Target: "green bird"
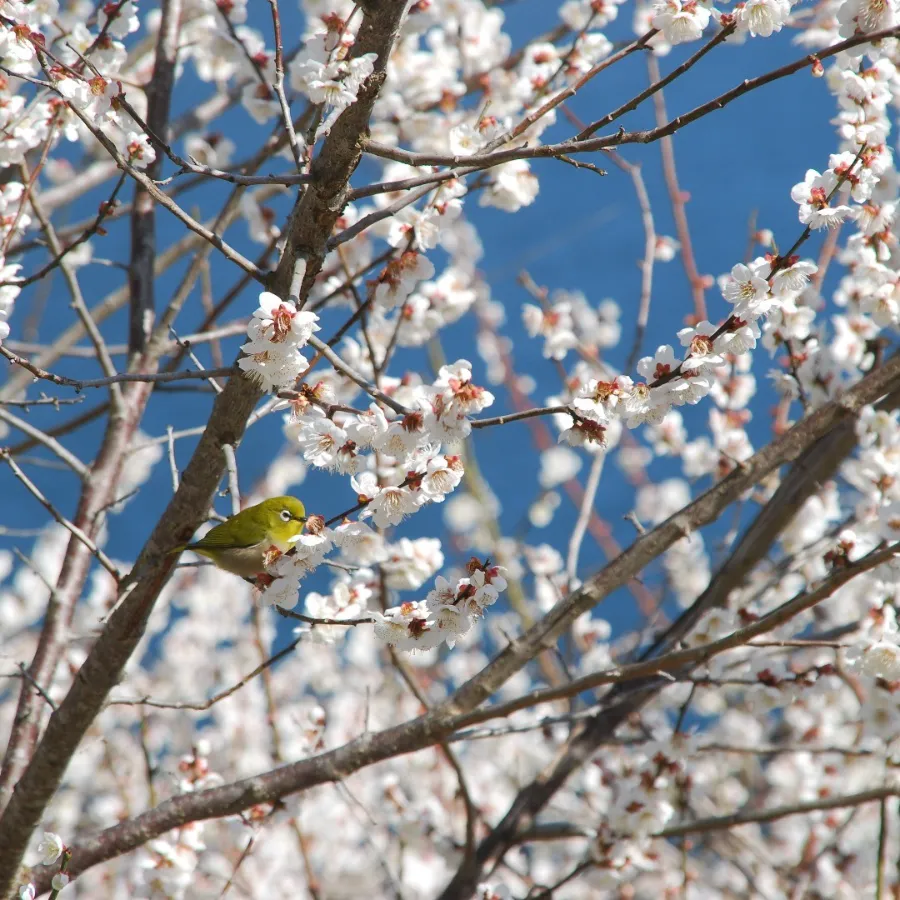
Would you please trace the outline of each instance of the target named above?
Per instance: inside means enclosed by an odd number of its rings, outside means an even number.
[[[180,553],[185,550],[191,550],[212,560],[218,568],[251,579],[265,571],[267,558],[273,548],[283,553],[293,546],[291,539],[301,534],[307,519],[303,502],[289,495],[269,499],[243,510],[210,530],[200,540],[177,547],[171,553]]]

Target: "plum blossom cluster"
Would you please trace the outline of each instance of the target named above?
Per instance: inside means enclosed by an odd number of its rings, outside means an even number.
[[[319,643],[331,644],[346,634],[346,625],[374,622],[375,638],[401,650],[431,650],[445,642],[452,648],[508,586],[504,567],[471,558],[466,575],[454,584],[439,574],[425,600],[407,601],[382,612],[377,606],[382,591],[416,591],[443,566],[444,557],[438,540],[423,538],[390,544],[364,523],[347,521],[332,531],[313,521],[311,534],[298,537],[294,550],[277,559],[267,570],[274,579],[262,592],[262,602],[292,611],[298,604],[302,579],[322,563],[327,553],[338,548],[344,561],[355,564],[339,574],[328,594],[308,593],[304,599],[306,614],[314,619],[331,621],[302,626],[297,633],[307,632]]]
[[[27,231],[33,220],[26,210],[25,186],[20,182],[12,180],[0,187],[0,240],[6,246],[16,237]],[[0,343],[9,336],[10,330],[8,323],[17,297],[21,292],[21,288],[16,285],[22,265],[18,263],[7,263],[5,257],[0,253]]]
[[[856,670],[865,675],[891,682],[900,681],[900,635],[895,606],[885,603],[881,608],[872,610],[854,645],[844,653],[847,660]]]
[[[559,290],[553,292],[544,308],[533,304],[524,304],[523,309],[523,321],[530,337],[544,337],[543,355],[546,359],[563,360],[568,352],[576,347],[595,352],[617,346],[621,335],[621,327],[619,323],[621,312],[617,304],[611,299],[605,299],[596,309],[591,305],[583,293]]]
[[[713,4],[700,0],[660,0],[653,6],[650,21],[653,28],[659,29],[664,37],[666,47],[700,40],[714,15],[723,27],[732,27],[734,34],[733,40],[740,40],[748,34],[753,37],[769,37],[790,23],[793,3],[788,0],[743,0],[735,5],[731,12],[721,13],[716,11]]]
[[[374,402],[367,411],[348,411],[322,402],[322,388],[300,393],[286,427],[294,437],[307,464],[351,474],[351,485],[361,506],[360,520],[370,519],[378,529],[394,526],[426,504],[442,502],[459,485],[465,471],[460,455],[441,450],[443,444],[458,443],[472,431],[469,417],[493,403],[493,394],[473,383],[470,362],[461,360],[441,368],[432,386],[397,385],[392,398],[404,402],[411,411],[390,421],[380,405]],[[372,549],[381,539],[363,522],[347,522],[331,531],[320,517],[311,517],[303,534],[296,538],[293,549],[268,568],[275,580],[264,589],[263,601],[290,610],[298,604],[301,579],[318,567],[335,547],[346,549],[364,545],[370,548],[361,561],[353,548],[348,554],[353,563],[381,562],[388,587],[411,589],[420,586],[425,577],[400,576],[407,563],[398,566],[389,553]],[[360,579],[351,579],[329,615],[320,618],[351,618],[364,608],[358,599],[350,601],[350,591]]]
[[[493,393],[474,383],[471,365],[466,359],[442,367],[431,386],[411,381],[391,387],[391,398],[408,411],[389,418],[379,403],[372,403],[367,411],[358,411],[333,404],[326,384],[299,393],[286,427],[301,449],[304,460],[312,466],[352,475],[351,484],[359,502],[364,505],[361,518],[371,518],[379,529],[396,525],[426,503],[439,503],[458,486],[464,472],[460,454],[441,450],[444,445],[456,445],[471,433],[470,417],[494,403]]]
[[[799,204],[799,220],[814,229],[832,228],[863,212],[860,208],[848,205],[849,200],[863,205],[871,198],[873,187],[878,181],[880,165],[876,168],[874,154],[867,158],[861,157],[859,166],[857,158],[849,152],[830,155],[828,168],[822,174],[812,169],[808,170],[804,181],[794,186],[790,196]]]
[[[340,114],[356,100],[360,88],[373,70],[377,54],[369,53],[351,57],[349,52],[355,40],[345,21],[340,16],[334,15],[322,21],[327,27],[309,38],[290,67],[290,83],[294,89],[303,93],[315,104],[321,104],[328,110],[316,132],[316,138],[327,135]]]
[[[179,896],[188,891],[196,876],[196,872],[203,852],[206,848],[203,838],[205,822],[193,822],[179,829],[170,836],[151,840],[143,848],[136,862],[140,880],[151,892],[164,896]],[[178,759],[176,793],[183,794],[217,786],[222,783],[222,777],[212,769],[209,758],[211,747],[208,740],[199,738],[189,752]]]
[[[734,311],[721,326],[704,321],[677,334],[686,354],[680,359],[668,344],[637,364],[644,382],[635,382],[627,375],[596,371],[579,363],[563,396],[549,398],[549,403],[566,403],[571,414],[558,416],[562,441],[597,453],[618,442],[618,424],[659,426],[673,407],[694,403],[711,393],[723,411],[710,414],[713,440],[680,441],[688,474],[725,473],[752,452],[743,409],[756,391],[747,353],[760,341],[771,353],[784,348],[788,354],[782,369],[770,373],[780,393],[789,400],[800,398],[819,405],[847,384],[845,372],[864,362],[866,342],[876,336],[878,328],[897,321],[898,308],[893,296],[896,279],[887,262],[887,248],[895,244],[889,228],[893,220],[894,201],[882,205],[877,187],[892,158],[883,141],[891,126],[883,114],[889,93],[883,86],[896,70],[886,59],[856,74],[842,57],[829,77],[846,98],[838,122],[848,148],[832,155],[825,173],[810,170],[792,192],[802,222],[815,230],[858,219],[865,232],[851,238],[848,246],[863,252],[864,265],[853,265],[841,291],[853,290],[849,302],[872,316],[873,325],[861,317],[835,319],[836,337],[830,348],[812,328],[818,296],[809,285],[817,266],[797,257],[783,258],[773,253],[733,268],[730,276],[719,279],[723,296]],[[579,342],[567,302],[526,307],[525,319],[531,335],[544,337],[544,356],[562,360]],[[654,23],[672,44],[698,38],[708,22],[710,10],[702,4],[660,3]],[[765,37],[782,27],[791,12],[789,3],[741,4],[726,23]],[[680,427],[678,416],[667,427],[674,436]]]
[[[489,561],[481,562],[473,557],[467,567],[467,576],[458,580],[455,585],[442,576],[436,578],[434,587],[423,600],[406,602],[376,615],[375,636],[381,641],[398,649],[410,651],[434,649],[444,643],[451,647],[470,630],[473,624],[484,615],[486,608],[494,604],[507,586],[506,571],[502,566],[492,565]]]
[[[141,126],[114,101],[122,90],[122,80],[129,77],[129,60],[123,40],[139,28],[136,6],[130,1],[108,5],[95,22],[98,31],[91,32],[75,9],[60,11],[56,1],[35,4],[15,3],[10,5],[0,35],[4,59],[14,74],[28,78],[46,71],[54,93],[37,96],[27,107],[25,98],[15,90],[28,83],[4,77],[0,89],[3,96],[3,116],[8,128],[0,156],[0,163],[7,166],[21,162],[28,151],[46,141],[53,145],[62,137],[71,142],[92,140],[92,128],[109,138],[129,163],[141,169],[155,160],[155,152]],[[85,52],[91,55],[91,69],[84,62]]]
[[[14,306],[15,300],[22,290],[15,285],[7,283],[0,286],[0,343],[9,336],[10,330],[8,322]],[[0,264],[0,281],[6,282],[13,281],[21,269],[21,265],[17,264],[4,265]]]
[[[900,445],[900,413],[865,408],[855,427],[859,440],[859,453],[842,467],[842,473],[858,493],[854,528],[844,528],[837,536],[836,546],[825,555],[832,564],[858,559],[879,546],[894,545],[900,541],[900,493],[895,486]],[[852,645],[846,652],[847,660],[862,674],[892,682],[900,681],[900,630],[898,626],[896,588],[891,582],[896,563],[877,569],[871,579],[873,589],[865,606],[861,608],[861,626]]]
[[[71,854],[59,835],[53,832],[45,831],[36,849],[39,864],[45,866],[54,866],[60,862],[59,869],[52,875],[51,884],[53,891],[59,892],[69,883],[70,877],[66,869],[71,858]],[[15,895],[18,900],[35,900],[36,892],[33,884],[29,883],[19,887]]]
[[[745,355],[761,341],[771,352],[783,345],[788,350],[790,371],[774,375],[779,390],[790,397],[798,397],[809,383],[809,395],[816,404],[829,399],[844,381],[821,376],[830,354],[819,354],[819,341],[811,339],[810,328],[814,313],[808,288],[817,266],[796,256],[785,258],[769,253],[748,263],[735,264],[729,276],[719,279],[722,296],[732,307],[732,312],[720,326],[706,320],[677,332],[685,355],[680,359],[670,345],[660,346],[652,357],[643,357],[636,366],[644,381],[636,382],[624,374],[595,373],[590,366],[579,365],[567,384],[566,396],[549,398],[552,403],[564,402],[569,408],[568,416],[559,416],[562,424],[560,440],[598,453],[610,444],[610,426],[619,420],[631,429],[641,424],[659,425],[673,407],[697,403],[715,390],[718,403],[728,411],[719,421],[734,436],[725,438],[721,425],[717,430],[720,453],[705,453],[707,460],[742,459],[752,448],[744,433],[740,410],[754,393],[752,377],[741,380],[728,370],[735,365],[747,367]],[[827,176],[829,190],[817,185],[818,173],[809,172],[805,183],[794,188],[793,196],[801,205],[800,220],[813,226],[825,225],[828,210],[843,218],[854,218],[864,207],[830,206],[835,197],[846,193],[846,200],[865,205],[877,180],[873,157],[833,154]],[[567,304],[558,302],[545,311],[533,306],[526,313],[526,322],[532,321],[531,333],[544,335],[546,356],[562,360],[578,343]],[[728,444],[738,453],[725,452]]]
[[[325,558],[334,548],[338,536],[324,525],[324,520],[319,516],[310,516],[303,533],[292,539],[293,548],[285,555],[275,555],[266,569],[275,580],[263,590],[262,599],[264,604],[277,606],[283,609],[293,609],[299,601],[300,582],[303,578],[322,564]]]
[[[674,801],[677,797],[680,781],[684,776],[683,768],[677,760],[668,757],[661,751],[653,757],[645,760],[642,765],[638,759],[633,772],[625,773],[617,780],[615,793],[602,826],[597,835],[597,849],[608,861],[613,870],[625,867],[629,848],[648,847],[650,836],[661,830],[675,815]]]
[[[248,326],[247,335],[249,339],[242,347],[243,355],[239,361],[239,367],[268,392],[291,386],[307,367],[307,361],[301,351],[313,333],[319,330],[318,317],[312,312],[297,309],[294,305],[269,292],[262,292],[259,298],[259,307],[255,310]]]
[[[367,615],[372,601],[377,601],[382,590],[400,591],[417,590],[444,565],[444,557],[439,540],[434,538],[401,539],[396,542],[388,542],[382,534],[361,521],[346,520],[333,529],[323,528],[316,517],[311,517],[313,534],[298,540],[295,550],[277,561],[269,570],[280,577],[263,593],[263,600],[290,609],[296,606],[300,580],[322,563],[326,554],[334,550],[339,550],[338,560],[341,566],[328,594],[308,593],[305,597],[306,610],[310,616],[322,619],[346,619]],[[341,632],[338,628],[315,626],[313,637],[330,642]]]
[[[374,303],[378,308],[389,310],[404,304],[419,282],[425,281],[434,275],[435,269],[426,256],[413,250],[408,250],[388,262],[376,281],[374,287]]]

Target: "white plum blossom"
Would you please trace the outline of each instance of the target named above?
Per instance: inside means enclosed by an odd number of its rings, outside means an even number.
[[[413,250],[407,250],[398,257],[390,261],[378,277],[374,290],[374,302],[384,309],[389,310],[404,303],[419,282],[427,280],[435,274],[434,266],[426,256]]]
[[[461,156],[472,155],[478,152],[485,142],[481,132],[470,123],[464,122],[451,128],[448,137],[449,152],[455,156]]]
[[[714,335],[718,328],[708,321],[702,321],[695,327],[683,329],[678,332],[679,342],[688,349],[688,355],[682,363],[684,369],[692,371],[702,371],[708,368],[721,366],[725,365],[725,360],[716,350]]]
[[[367,53],[355,56],[348,55],[346,45],[333,46],[331,32],[323,31],[311,36],[302,53],[297,56],[290,66],[290,81],[293,88],[305,94],[312,103],[324,105],[329,110],[316,132],[317,138],[328,134],[340,114],[355,102],[361,86],[374,70],[377,54]]]
[[[420,483],[420,489],[425,498],[432,502],[443,502],[446,496],[453,491],[460,482],[463,476],[463,466],[460,457],[439,455],[430,458],[426,463],[425,470]]]
[[[559,9],[560,19],[571,29],[576,32],[591,28],[603,28],[618,16],[618,7],[623,0],[611,0],[598,3],[593,0],[566,0]]]
[[[559,443],[566,443],[573,447],[579,447],[592,454],[603,453],[610,444],[610,438],[607,431],[616,432],[616,423],[605,425],[593,419],[573,419],[571,426],[563,428],[558,438]]]
[[[324,595],[314,592],[306,594],[304,600],[306,614],[315,619],[349,620],[364,617],[365,611],[357,596],[346,582],[337,582],[330,594]],[[333,644],[348,634],[348,626],[339,625],[313,624],[310,629],[310,635],[314,641],[327,644]]]
[[[659,347],[653,357],[643,357],[637,364],[637,372],[649,381],[657,381],[673,374],[679,364],[670,345],[664,345]]]
[[[444,565],[444,555],[441,549],[441,542],[433,538],[422,538],[412,541],[403,537],[399,542],[386,548],[386,555],[381,564],[387,586],[395,590],[417,590]]]
[[[860,672],[866,675],[883,678],[888,681],[900,681],[900,645],[896,641],[886,640],[880,640],[869,645],[862,653],[857,665]]]
[[[372,403],[366,411],[357,414],[346,422],[344,429],[351,440],[360,448],[367,448],[372,447],[383,438],[390,426],[384,411],[379,405]]]
[[[839,199],[836,192],[840,182],[837,175],[830,169],[821,174],[812,168],[806,171],[805,180],[792,188],[791,197],[799,206],[799,218],[801,223],[808,224],[812,229],[832,228],[855,216],[855,212],[850,206],[839,204],[831,206],[832,199]]]
[[[431,650],[444,642],[445,636],[434,621],[430,620],[429,612],[422,601],[407,601],[400,606],[385,610],[383,614],[377,613],[374,628],[375,637],[384,643],[404,651]]]
[[[125,0],[127,2],[111,4],[99,10],[100,27],[117,37],[123,38],[139,29],[140,25],[138,17],[136,4],[130,0]]]
[[[858,30],[864,33],[874,32],[892,27],[897,22],[897,11],[896,4],[888,0],[843,0],[838,9],[837,17],[840,24],[840,37],[851,37]]]
[[[295,309],[272,293],[264,292],[259,297],[260,306],[255,310],[247,332],[252,341],[267,341],[273,343],[286,343],[301,347],[305,345],[313,333],[319,330],[318,318],[314,313]]]
[[[424,425],[425,421],[424,413],[414,412],[400,419],[396,419],[388,423],[386,428],[375,435],[371,442],[372,449],[393,457],[399,461],[407,461],[415,452],[426,436]]]
[[[15,301],[21,290],[13,284],[8,284],[0,287],[0,342],[6,339],[10,332],[8,321],[13,309]],[[18,264],[7,265],[0,264],[0,281],[14,281],[22,267]]]
[[[44,832],[42,839],[38,846],[37,851],[41,858],[41,864],[47,866],[53,865],[61,856],[65,848],[64,844],[60,836],[52,832]]]
[[[321,565],[325,557],[334,548],[331,532],[326,528],[315,527],[311,518],[304,532],[289,539],[292,546],[290,553],[281,557],[275,564],[273,568],[274,572],[288,571],[288,565],[290,573],[299,573],[301,577]]]
[[[791,3],[787,0],[745,0],[735,6],[735,17],[739,31],[747,31],[753,36],[768,37],[781,30],[791,13]]]
[[[657,235],[654,247],[654,259],[661,262],[668,262],[673,260],[680,249],[680,243],[672,237],[667,235]]]
[[[379,485],[378,480],[373,472],[364,472],[351,478],[351,483],[360,501],[367,504],[361,515],[365,517],[371,517],[377,528],[385,528],[399,523],[418,509],[422,501],[421,495],[395,478],[396,483]]]
[[[304,460],[315,467],[345,471],[341,452],[349,440],[347,433],[341,428],[318,407],[312,406],[302,420],[297,438]]]
[[[332,533],[332,538],[336,546],[340,548],[343,555],[349,562],[360,565],[367,565],[385,560],[387,552],[383,537],[375,531],[365,522],[348,520],[335,527]]]
[[[541,335],[544,339],[543,354],[545,358],[559,360],[564,359],[568,351],[577,345],[578,340],[574,330],[574,320],[572,316],[571,304],[564,300],[553,304],[549,309],[545,310],[533,304],[524,304],[523,309],[523,320],[530,337]]]
[[[492,170],[493,176],[489,186],[480,194],[479,205],[496,207],[504,211],[513,213],[533,203],[539,191],[539,181],[531,170],[527,160],[517,160],[501,165]]]
[[[383,615],[377,616],[375,635],[381,641],[402,650],[430,650],[445,642],[452,647],[458,639],[469,631],[476,620],[482,617],[486,608],[495,603],[500,593],[508,588],[504,569],[499,566],[483,564],[474,558],[468,566],[469,576],[461,579],[455,585],[443,576],[437,576],[434,588],[423,601],[411,601],[385,611]]]
[[[734,306],[734,315],[743,319],[757,318],[767,312],[772,303],[769,293],[770,288],[766,276],[772,266],[766,265],[752,268],[744,264],[737,264],[732,268],[730,276],[721,279],[723,297]]]
[[[300,579],[296,576],[284,575],[277,578],[262,592],[261,599],[263,604],[277,606],[283,609],[290,610],[295,608],[299,602]]]
[[[708,6],[701,0],[661,0],[655,5],[652,26],[662,31],[668,42],[672,45],[699,40],[710,20],[711,12]]]
[[[472,382],[473,375],[470,361],[461,358],[454,363],[442,366],[431,389],[433,405],[437,416],[471,416],[482,411],[494,402],[494,394]]]
[[[249,323],[247,333],[249,340],[242,347],[243,355],[239,361],[239,367],[268,391],[291,385],[296,378],[306,368],[306,360],[300,351],[315,331],[319,330],[317,314],[304,310],[298,310],[290,303],[269,292],[263,292],[258,300],[260,304]]]
[[[116,136],[118,145],[123,155],[130,164],[136,168],[142,168],[150,165],[156,160],[156,152],[148,136],[144,133],[132,130],[117,132]]]
[[[788,294],[802,291],[807,285],[811,277],[818,271],[818,267],[812,262],[805,260],[797,260],[779,269],[771,276],[772,292],[777,298]]]
[[[624,375],[619,375],[611,380],[590,379],[577,391],[573,399],[572,404],[575,409],[600,423],[607,423],[614,416],[621,405],[629,395],[633,387],[632,379]]]
[[[562,446],[549,447],[542,453],[540,459],[541,467],[539,477],[539,482],[544,489],[550,489],[575,477],[582,467],[582,458],[568,447]]]

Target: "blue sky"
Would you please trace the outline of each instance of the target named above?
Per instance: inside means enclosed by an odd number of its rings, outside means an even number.
[[[640,280],[637,262],[643,251],[643,232],[630,178],[599,157],[592,160],[610,171],[606,178],[547,159],[533,163],[542,188],[534,204],[514,215],[469,204],[467,213],[478,227],[486,251],[481,266],[495,299],[504,304],[519,370],[535,377],[537,402],[558,389],[557,369],[541,355],[542,341],[528,339],[521,324],[521,306],[530,300],[515,278],[524,267],[541,286],[583,291],[593,304],[612,297],[622,307],[623,341],[607,355],[612,365],[622,365],[631,345]],[[682,129],[674,139],[681,188],[691,194],[687,209],[699,271],[717,276],[745,257],[749,217],[774,231],[781,247],[789,246],[801,231],[789,192],[808,167],[823,168],[837,143],[829,120],[835,110],[825,82],[804,72],[742,97],[726,108]],[[805,55],[788,33],[713,50],[694,70],[667,89],[665,97],[670,115],[682,113],[742,81]],[[539,462],[525,424],[478,432],[474,444],[482,466],[503,506],[502,523],[508,531],[518,522],[534,496]],[[656,266],[650,324],[641,351],[650,354],[659,343],[678,343],[675,334],[693,307],[680,259]],[[163,463],[124,514],[112,518],[108,553],[117,559],[133,557],[171,495],[170,474]],[[597,77],[570,106],[584,120],[598,119],[647,84],[645,59],[638,54]],[[153,401],[142,428],[153,436],[201,422],[212,401],[208,394],[161,393]],[[634,146],[622,149],[627,161],[641,164],[659,234],[675,234],[657,145]],[[276,418],[250,432],[238,453],[243,487],[248,488],[282,444],[280,421]],[[631,540],[633,528],[621,518],[633,507],[633,492],[614,465],[607,465],[597,507],[623,543]],[[0,470],[0,525],[30,528],[46,522],[46,513],[5,470]],[[355,501],[347,479],[313,472],[299,491],[313,510],[332,516]],[[521,0],[506,9],[513,47],[556,24],[554,5],[540,0]],[[29,475],[71,516],[74,512],[78,486],[70,473],[25,465]],[[56,275],[48,291],[48,309],[38,335],[47,340],[71,315],[63,281]],[[90,303],[124,282],[125,273],[119,268],[92,266],[81,271],[83,287]],[[242,150],[255,148],[268,131],[236,109],[221,124]],[[576,513],[565,500],[551,527],[528,534],[527,541],[564,547]],[[123,262],[128,254],[127,223],[112,223],[109,236],[95,241],[95,255]],[[470,325],[463,323],[448,330],[445,345],[450,358],[469,357],[479,366]],[[438,510],[428,510],[397,529],[396,537],[438,534]],[[64,441],[86,460],[92,457],[102,431],[94,425]],[[209,91],[188,72],[175,108],[176,115]],[[228,190],[221,182],[189,196],[208,216]],[[219,295],[240,275],[229,263],[213,258],[212,280]],[[759,447],[768,437],[768,402],[761,396],[750,435]],[[181,229],[164,210],[157,213],[160,247],[181,235]],[[692,438],[704,432],[709,406],[707,402],[684,413]],[[630,6],[605,32],[613,42],[630,39]],[[107,192],[95,190],[72,210],[72,221],[92,214]],[[158,304],[163,304],[184,270],[183,263],[157,282]],[[650,104],[621,120],[628,130],[653,125]],[[250,288],[233,304],[232,315],[247,315],[255,308],[258,289]],[[112,342],[125,341],[125,315],[119,313],[103,327]],[[248,257],[258,254],[239,223],[228,237]],[[29,421],[47,425],[73,413],[70,407],[61,413],[35,409]],[[717,290],[707,292],[710,319],[720,320],[727,312]],[[692,44],[659,61],[665,73],[698,48]],[[585,575],[603,562],[598,550],[587,541],[583,558]],[[12,319],[13,338],[21,338],[28,312],[24,300]],[[55,363],[54,370],[77,377],[87,372],[74,359]],[[559,140],[573,132],[562,116],[544,140]],[[664,478],[678,473],[677,465],[662,459],[650,471]],[[178,445],[178,465],[185,466],[193,443],[186,440]],[[768,354],[759,348],[755,370],[760,380],[768,365]],[[177,326],[188,333],[200,316],[190,312]],[[28,539],[0,537],[0,546],[28,546]],[[501,388],[492,414],[510,409]],[[100,392],[90,392],[82,410],[102,399]],[[43,260],[37,253],[29,258],[26,272]],[[274,206],[283,213],[289,208],[287,198]],[[229,362],[238,342],[225,345]],[[819,242],[812,241],[805,250],[813,255]],[[285,33],[300,33],[286,20]]]

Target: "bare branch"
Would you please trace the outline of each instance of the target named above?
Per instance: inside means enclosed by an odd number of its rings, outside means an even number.
[[[293,653],[302,640],[302,636],[297,638],[282,650],[267,659],[236,683],[214,695],[206,701],[190,702],[170,702],[155,700],[148,697],[130,699],[111,697],[105,705],[110,706],[122,705],[129,706],[147,706],[162,709],[207,711],[213,706],[236,693],[263,672],[281,660]]]
[[[411,152],[370,141],[366,143],[366,153],[412,166],[445,166],[468,169],[484,169],[519,159],[547,158],[598,151],[630,143],[651,143],[712,112],[722,108],[741,96],[851,48],[863,44],[874,43],[900,35],[900,26],[866,34],[859,34],[755,78],[747,79],[730,90],[661,126],[645,131],[628,132],[623,130],[608,137],[579,140],[575,137],[560,143],[531,147],[518,147],[467,156]]]
[[[89,468],[81,460],[52,437],[24,420],[8,412],[0,406],[0,421],[3,421],[28,435],[37,442],[46,447],[67,465],[83,480],[89,477]]]
[[[185,370],[177,372],[153,373],[143,373],[137,372],[116,374],[110,377],[96,379],[78,380],[55,374],[42,369],[25,359],[0,346],[0,354],[30,372],[38,379],[47,380],[57,385],[71,387],[79,392],[91,388],[102,388],[113,384],[132,383],[167,383],[181,380],[202,379],[231,376],[235,374],[234,366],[199,371]]]
[[[681,245],[680,254],[692,293],[694,304],[694,317],[697,322],[706,319],[705,284],[697,269],[687,217],[685,198],[678,181],[673,142],[670,135],[663,135],[660,139],[660,149],[663,165],[663,172],[669,195],[678,238]],[[658,128],[664,128],[668,118],[663,95],[661,91],[654,95],[654,109]],[[650,55],[647,60],[648,71],[655,84],[661,84],[658,61]]]
[[[128,337],[130,359],[142,352],[152,331],[155,314],[155,284],[153,273],[156,250],[156,219],[153,198],[146,185],[137,183],[131,219],[131,250],[128,271],[130,317]],[[156,43],[153,72],[148,84],[147,97],[147,126],[155,134],[163,135],[168,126],[172,93],[178,58],[178,35],[181,23],[182,9],[181,0],[161,0],[161,14]],[[151,181],[159,177],[163,160],[158,154],[146,171],[146,178]]]
[[[84,531],[61,514],[16,463],[5,449],[0,448],[0,459],[6,462],[16,477],[45,508],[57,522],[65,528],[90,551],[105,569],[118,581],[122,574],[106,555]]]

